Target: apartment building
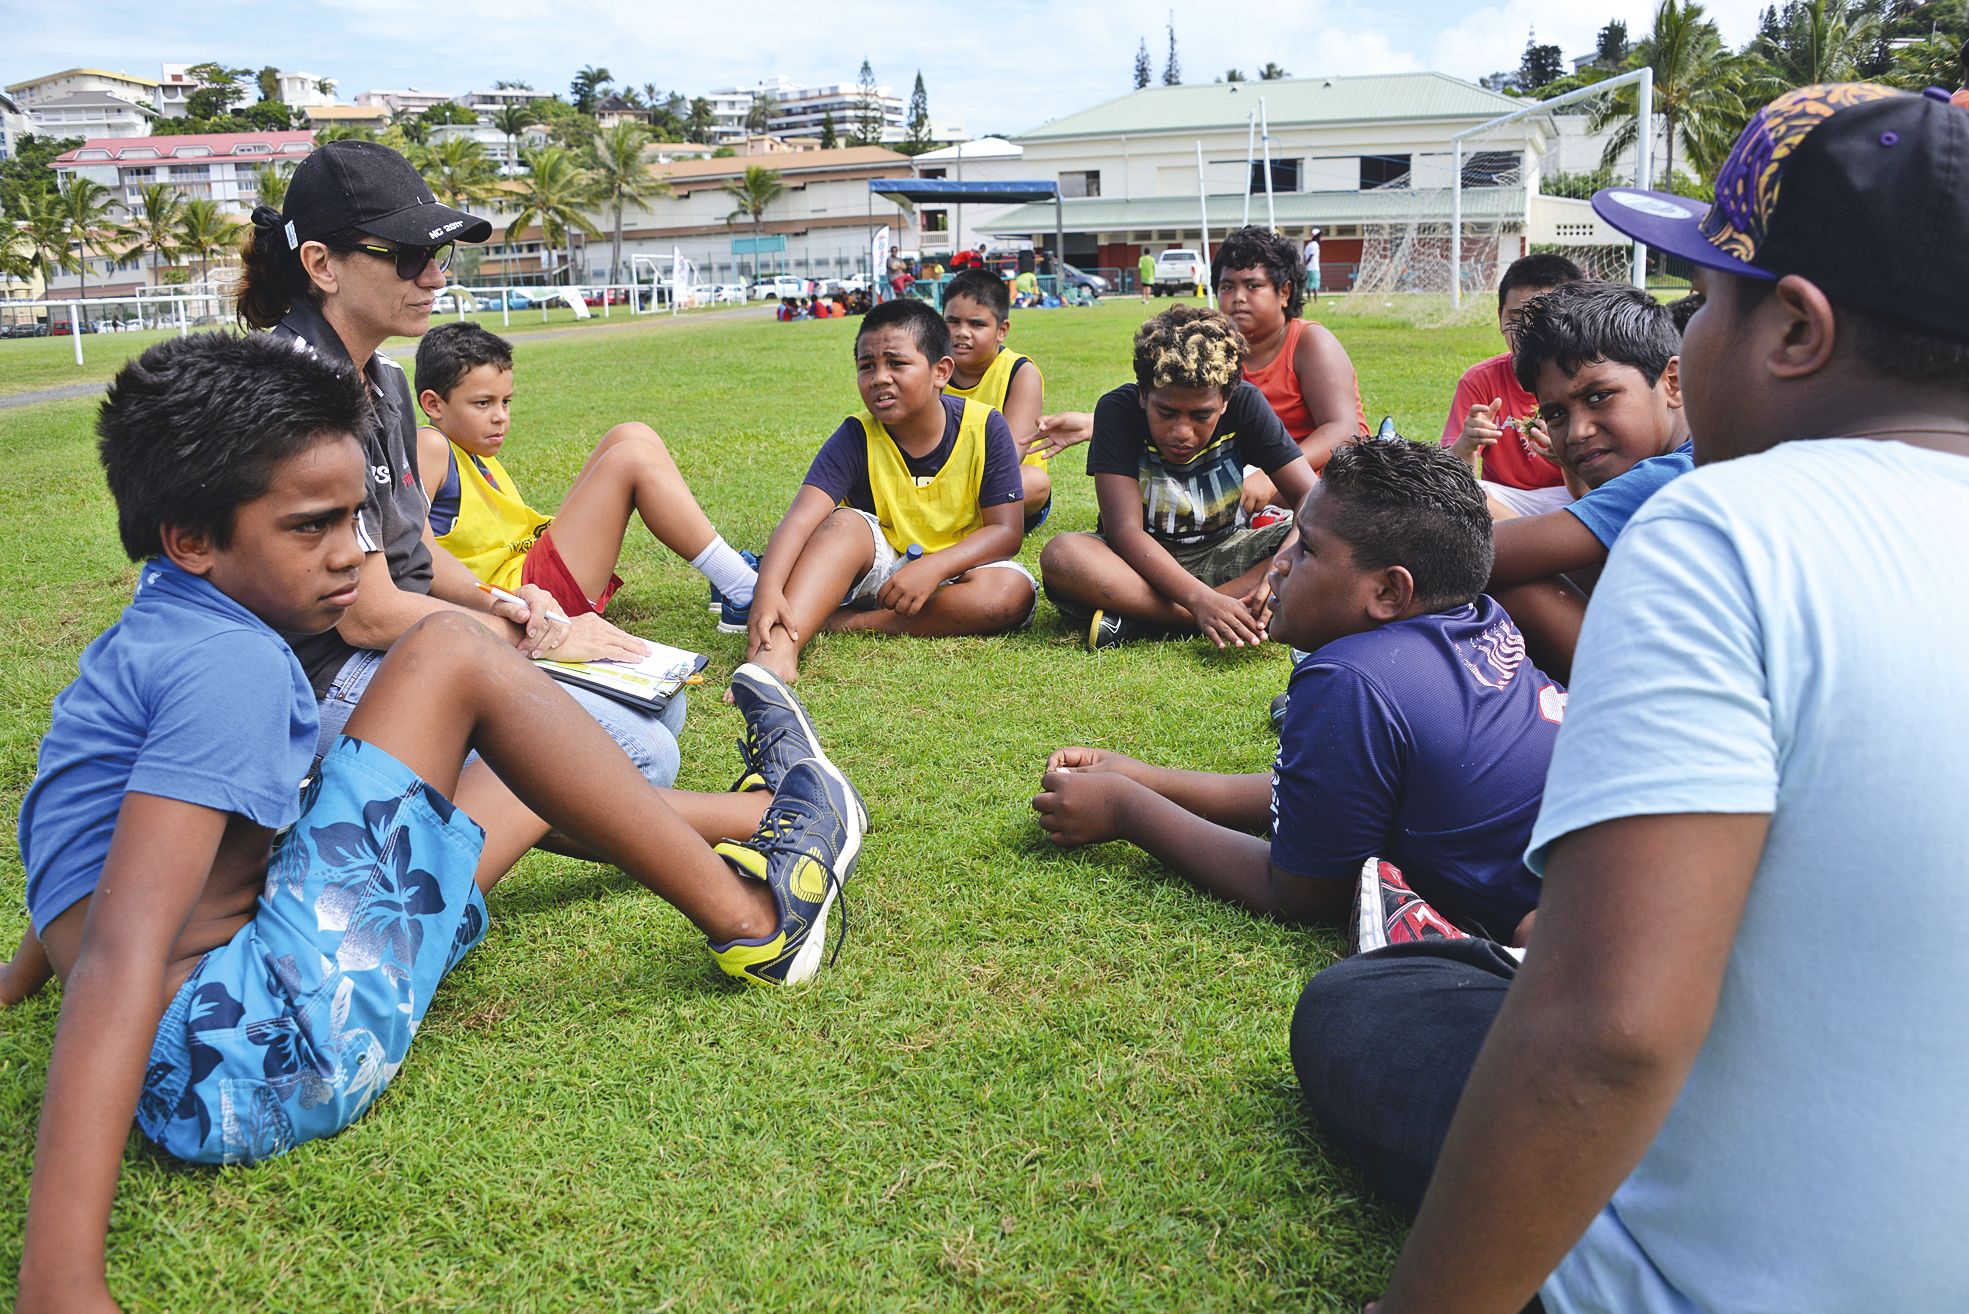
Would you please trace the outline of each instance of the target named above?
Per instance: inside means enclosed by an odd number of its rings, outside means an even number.
[[[83,93],[105,94],[115,96],[132,104],[153,107],[155,91],[159,84],[153,80],[101,69],[77,67],[7,85],[4,90],[24,109],[61,97]]]
[[[392,90],[373,89],[355,95],[354,102],[357,106],[386,108],[394,115],[420,112],[435,105],[454,100],[451,94],[408,88]]]
[[[154,110],[105,92],[81,91],[40,100],[26,107],[29,129],[36,134],[58,137],[141,137],[150,135],[152,122],[157,116]]]

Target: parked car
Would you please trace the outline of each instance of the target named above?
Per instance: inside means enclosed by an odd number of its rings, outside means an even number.
[[[28,338],[49,336],[49,331],[47,324],[39,322],[22,322],[0,326],[0,338]]]
[[[527,310],[533,308],[535,304],[534,299],[519,290],[509,290],[501,294],[500,300],[504,302],[504,308],[511,310]],[[501,309],[499,302],[488,302],[486,308],[491,309]]]
[[[461,307],[468,312],[477,312],[486,309],[485,303],[469,292],[459,292],[440,295],[433,304],[433,314],[456,314]]]
[[[715,300],[720,303],[743,304],[748,300],[747,289],[743,283],[725,283],[715,286]]]
[[[606,293],[607,305],[628,305],[629,293],[625,288],[607,288]],[[583,293],[583,300],[588,307],[601,307],[604,303],[604,288],[588,288]]]
[[[1060,262],[1068,286],[1084,288],[1097,297],[1112,290],[1108,280],[1103,276],[1083,271],[1070,263]]]
[[[1156,256],[1152,288],[1155,294],[1188,294],[1205,285],[1207,278],[1207,267],[1196,250],[1172,248]]]
[[[752,284],[749,293],[750,299],[761,299],[776,300],[781,298],[806,295],[806,284],[804,280],[787,274],[762,276]]]

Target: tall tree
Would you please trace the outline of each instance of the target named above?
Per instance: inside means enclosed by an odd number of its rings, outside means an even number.
[[[198,86],[186,99],[186,118],[209,119],[223,117],[246,96],[247,92],[240,84],[240,79],[255,77],[252,69],[228,67],[210,60],[187,68],[186,76]]]
[[[56,175],[49,166],[58,155],[85,144],[81,137],[57,137],[24,133],[15,139],[15,149],[11,157],[0,161],[0,210],[17,213],[27,195],[54,193]]]
[[[777,108],[777,100],[768,93],[761,91],[755,93],[748,108],[745,123],[748,134],[763,134],[767,132],[773,115]]]
[[[374,129],[364,126],[343,122],[329,124],[314,131],[314,144],[318,146],[337,140],[355,140],[374,141],[378,139],[378,134]]]
[[[1596,61],[1606,68],[1615,70],[1623,66],[1631,52],[1631,44],[1626,23],[1622,20],[1615,19],[1608,22],[1599,31],[1596,38]]]
[[[259,91],[259,99],[263,102],[281,101],[278,67],[272,65],[262,66],[255,76],[256,83]]]
[[[688,104],[688,112],[684,122],[686,139],[692,142],[702,144],[709,142],[715,121],[713,108],[708,98],[700,96],[691,99]]]
[[[76,262],[69,244],[69,223],[62,194],[52,190],[25,195],[13,212],[26,241],[32,250],[30,265],[40,270],[44,283],[44,297],[48,287],[59,272],[75,272]]]
[[[1636,47],[1633,59],[1652,68],[1654,75],[1654,108],[1663,120],[1667,138],[1659,177],[1665,184],[1672,180],[1678,145],[1698,173],[1708,177],[1720,165],[1745,118],[1740,73],[1699,0],[1663,0],[1654,13],[1650,32]],[[1588,121],[1593,131],[1611,130],[1601,157],[1603,167],[1615,168],[1619,156],[1637,145],[1637,94],[1629,85],[1600,103]]]
[[[839,141],[836,125],[831,110],[824,112],[821,128],[820,147],[824,150],[838,149]]]
[[[595,201],[592,183],[574,155],[562,146],[550,145],[525,154],[529,171],[512,198],[517,210],[504,238],[509,245],[517,242],[521,233],[531,226],[538,226],[549,252],[567,251],[569,259],[562,282],[571,282],[573,269],[572,236],[576,231],[595,238],[601,233],[588,218],[584,208]]]
[[[1535,30],[1530,30],[1522,55],[1517,79],[1520,87],[1528,92],[1543,88],[1565,74],[1563,50],[1555,44],[1541,44],[1536,41]]]
[[[295,166],[280,162],[273,162],[264,167],[260,173],[257,189],[260,203],[277,208],[282,207]]]
[[[1225,72],[1217,81],[1224,83],[1241,83],[1247,81],[1246,76],[1242,70],[1232,67]]]
[[[877,145],[881,142],[884,117],[879,91],[870,62],[865,58],[861,64],[858,76],[854,127],[850,139],[850,145],[861,146]]]
[[[735,201],[735,208],[725,217],[728,224],[742,216],[749,218],[754,226],[753,275],[755,282],[759,275],[759,243],[763,236],[763,215],[767,208],[784,193],[784,183],[779,173],[763,166],[751,165],[746,168],[743,176],[724,185],[722,190]]]
[[[671,192],[668,183],[653,176],[644,163],[644,150],[650,135],[645,125],[632,121],[624,121],[597,134],[590,167],[598,197],[610,213],[612,224],[610,283],[619,282],[625,209],[632,203],[646,204]]]
[[[1785,9],[1773,35],[1760,34],[1751,44],[1750,52],[1757,66],[1747,86],[1747,100],[1758,104],[1795,87],[1821,83],[1852,81],[1863,78],[1862,67],[1879,41],[1879,18],[1862,10],[1850,10],[1842,0],[1793,0]]]
[[[468,136],[454,135],[411,151],[409,157],[437,200],[460,210],[491,200],[498,192],[496,169],[481,143]]]
[[[507,158],[515,169],[520,156],[517,142],[526,129],[535,122],[534,112],[528,106],[521,104],[507,104],[494,111],[490,122],[507,138],[508,146]]]
[[[570,99],[577,110],[583,114],[593,114],[595,103],[600,97],[604,88],[614,79],[608,69],[594,66],[585,66],[577,72],[570,85]]]
[[[1141,89],[1149,86],[1153,76],[1152,61],[1146,46],[1146,41],[1143,37],[1139,43],[1133,70],[1133,81],[1135,89]]]
[[[494,90],[520,90],[529,91],[534,90],[529,82],[509,79],[501,79],[494,81]]]
[[[222,255],[237,238],[241,226],[222,212],[216,202],[205,198],[193,198],[186,202],[180,219],[178,239],[181,251],[199,261],[199,279],[201,283],[209,281],[210,265],[213,257]]]
[[[118,256],[124,260],[149,256],[149,285],[156,286],[159,260],[174,260],[180,251],[179,233],[186,198],[169,183],[159,182],[146,185],[141,190],[139,203],[122,229],[119,237],[130,244]],[[267,198],[267,177],[264,173],[261,182],[261,196],[263,203],[278,207],[280,201]]]
[[[935,144],[932,140],[926,90],[921,72],[917,70],[908,109],[906,137],[902,152],[913,156],[929,150]]]
[[[1290,76],[1289,72],[1274,62],[1268,61],[1261,69],[1258,75],[1259,79],[1265,81],[1286,79]]]
[[[62,210],[67,223],[68,239],[75,247],[74,269],[80,277],[79,294],[86,296],[88,261],[92,255],[101,254],[101,248],[116,235],[110,220],[111,193],[108,188],[89,179],[78,176],[70,180],[62,194]]]
[[[1173,11],[1167,24],[1168,50],[1162,76],[1162,83],[1166,86],[1180,85],[1182,80],[1181,68],[1177,50],[1177,43],[1173,25]]]
[[[25,281],[31,275],[33,268],[33,249],[25,233],[11,222],[0,222],[0,279],[16,279]]]

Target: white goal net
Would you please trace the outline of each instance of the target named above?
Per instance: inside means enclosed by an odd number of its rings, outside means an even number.
[[[1447,311],[1486,304],[1506,266],[1524,254],[1553,251],[1574,261],[1588,277],[1631,282],[1636,272],[1636,245],[1597,219],[1588,200],[1595,187],[1644,182],[1648,151],[1631,130],[1634,100],[1650,92],[1652,83],[1637,72],[1564,96],[1538,102],[1443,141],[1439,149],[1387,158],[1384,180],[1363,191],[1369,203],[1361,225],[1361,256],[1348,303],[1355,308],[1372,311],[1403,302],[1412,310]],[[1601,166],[1605,144],[1625,123],[1637,142],[1620,153],[1610,170]],[[1595,112],[1619,104],[1619,92],[1631,86],[1626,112],[1594,128]]]

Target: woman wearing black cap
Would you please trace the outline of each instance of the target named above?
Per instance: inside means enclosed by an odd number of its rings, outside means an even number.
[[[457,241],[481,242],[491,234],[491,222],[441,205],[402,155],[376,143],[347,140],[323,144],[296,169],[281,210],[262,205],[254,210],[237,302],[242,321],[294,339],[298,346],[358,369],[369,387],[375,417],[361,439],[370,476],[357,530],[366,552],[357,601],[337,627],[323,634],[288,636],[321,704],[321,752],[333,745],[389,646],[422,617],[444,609],[468,609],[528,653],[571,660],[642,655],[646,645],[593,614],[566,620],[541,589],[521,587],[527,608],[489,600],[465,566],[431,542],[416,462],[415,414],[402,368],[377,350],[390,336],[422,336]],[[684,700],[674,698],[660,719],[570,686],[569,692],[613,737],[653,784],[668,786],[675,777]],[[467,808],[491,833],[499,831],[497,811],[520,805],[490,778],[491,803]],[[515,818],[522,832],[535,823],[522,808]]]

